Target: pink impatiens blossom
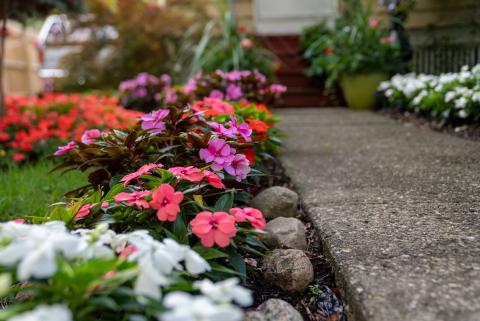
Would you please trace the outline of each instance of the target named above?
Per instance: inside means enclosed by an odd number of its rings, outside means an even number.
[[[235,218],[227,213],[223,212],[217,212],[213,213],[206,211],[204,211],[197,214],[195,218],[190,223],[193,233],[200,238],[202,245],[206,247],[211,247],[215,244],[221,247],[227,247],[230,243],[231,239],[236,235],[237,230],[235,224]]]
[[[225,185],[222,182],[221,178],[217,175],[214,173],[207,170],[205,170],[204,173],[205,178],[206,178],[210,185],[211,185],[216,188],[223,189],[225,189]]]
[[[90,213],[91,208],[98,204],[97,203],[93,203],[91,204],[87,204],[82,206],[75,215],[75,219],[77,220],[82,219],[89,215]]]
[[[284,93],[287,89],[287,87],[280,84],[274,84],[270,85],[270,91],[272,91],[274,93],[279,94]]]
[[[125,175],[120,181],[124,183],[125,187],[131,180],[137,179],[141,176],[151,174],[151,171],[157,168],[160,168],[164,166],[161,164],[145,164],[139,169],[135,172]]]
[[[52,155],[56,156],[59,156],[72,150],[76,148],[77,146],[77,145],[74,141],[70,141],[67,145],[63,146],[60,146],[57,151]]]
[[[193,182],[198,182],[202,181],[204,177],[204,173],[203,173],[197,168],[193,166],[189,166],[185,167],[177,167],[169,168],[168,171],[172,173],[175,176],[181,179],[186,180]]]
[[[158,220],[163,221],[168,221],[172,222],[175,221],[177,215],[180,211],[180,204],[185,196],[180,192],[176,192],[172,186],[168,184],[161,184],[152,194],[152,201],[150,201],[150,207],[157,210],[157,216]]]
[[[247,123],[242,123],[238,125],[236,117],[232,116],[231,121],[227,123],[230,127],[231,130],[236,134],[240,134],[245,140],[245,141],[249,142],[252,140],[251,137],[252,131]]]
[[[214,138],[209,141],[208,147],[200,149],[199,157],[207,163],[212,163],[211,168],[214,170],[222,170],[225,166],[230,165],[234,158],[235,154],[235,150],[228,145],[224,139]]]
[[[240,208],[234,208],[230,209],[230,213],[235,217],[236,222],[243,222],[247,221],[251,223],[252,226],[258,229],[264,229],[266,225],[266,222],[263,216],[262,212],[257,209],[248,207],[242,209]]]
[[[94,142],[95,140],[101,136],[101,131],[97,129],[94,129],[90,130],[86,130],[84,133],[81,138],[81,142],[85,144],[90,144]]]
[[[224,167],[225,171],[236,178],[237,181],[240,181],[246,178],[248,173],[250,172],[249,162],[245,155],[241,154],[236,154],[231,162]]]
[[[226,96],[225,96],[227,100],[237,100],[241,98],[243,94],[241,89],[240,87],[233,84],[229,84],[226,89]]]
[[[165,129],[165,124],[162,120],[169,114],[169,110],[167,109],[160,109],[158,110],[151,112],[153,113],[146,114],[140,117],[142,121],[142,126],[141,124],[142,129],[146,130],[153,134],[157,134],[163,132]]]
[[[145,197],[150,195],[153,194],[149,191],[138,191],[136,192],[130,193],[122,192],[114,196],[114,199],[116,203],[126,202],[130,205],[135,205],[139,208],[141,208],[145,209],[150,207],[148,202],[145,199]]]
[[[224,98],[224,94],[219,90],[212,90],[209,95],[210,98],[222,99]]]

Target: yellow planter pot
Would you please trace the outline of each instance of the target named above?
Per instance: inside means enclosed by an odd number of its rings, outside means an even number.
[[[373,73],[369,74],[348,75],[341,78],[340,84],[342,88],[345,99],[349,107],[355,109],[372,109],[376,107],[376,101],[375,92],[382,81],[388,80],[388,75],[384,73]]]

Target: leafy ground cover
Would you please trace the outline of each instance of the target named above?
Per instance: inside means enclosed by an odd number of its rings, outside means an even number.
[[[16,219],[28,219],[28,216],[40,216],[45,215],[48,211],[48,206],[62,199],[65,192],[86,184],[87,182],[85,175],[77,172],[71,172],[61,175],[57,172],[53,173],[48,173],[54,165],[53,161],[39,161],[39,162],[22,166],[12,166],[0,171],[0,221],[6,221]]]

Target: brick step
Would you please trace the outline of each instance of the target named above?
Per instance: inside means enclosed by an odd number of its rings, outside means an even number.
[[[288,88],[287,92],[282,96],[282,100],[275,105],[277,107],[316,107],[339,106],[343,105],[343,99],[338,92],[325,92],[322,88],[316,87],[294,87],[292,88]]]

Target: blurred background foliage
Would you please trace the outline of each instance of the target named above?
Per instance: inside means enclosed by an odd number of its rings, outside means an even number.
[[[275,56],[259,46],[257,40],[243,32],[231,16],[227,0],[218,0],[215,5],[206,6],[200,2],[184,0],[166,1],[96,0],[86,0],[88,19],[83,14],[72,21],[80,27],[99,28],[111,25],[118,33],[116,37],[93,37],[83,44],[82,50],[68,55],[62,60],[63,67],[70,72],[68,76],[55,84],[55,89],[62,91],[89,91],[93,89],[104,91],[116,89],[121,81],[132,78],[143,71],[157,76],[166,73],[171,75],[174,83],[181,84],[200,71],[207,73],[217,69],[228,71],[242,69],[258,69],[269,77],[274,77]]]

